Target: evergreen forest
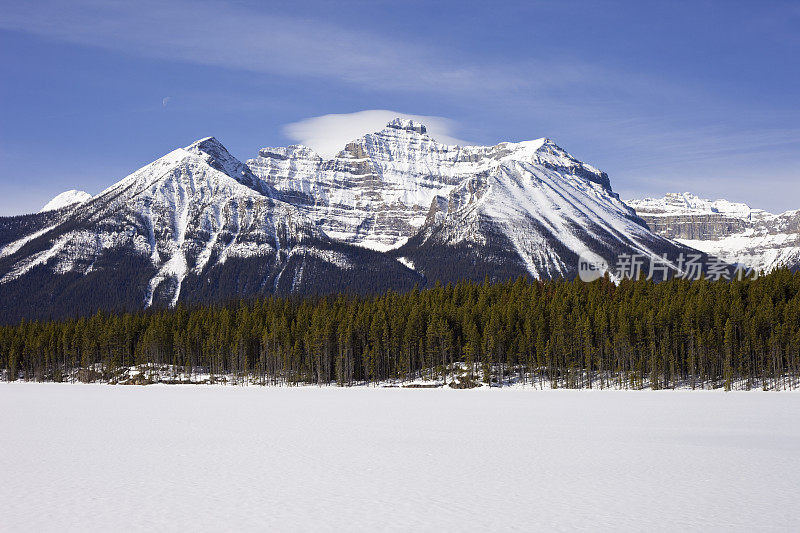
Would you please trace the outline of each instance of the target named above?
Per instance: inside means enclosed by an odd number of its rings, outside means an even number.
[[[518,280],[499,283],[464,282],[373,296],[275,297],[118,314],[104,313],[58,321],[26,321],[0,327],[0,370],[6,380],[115,382],[121,368],[169,368],[175,382],[201,381],[274,385],[407,385],[413,382],[464,387],[521,384],[546,388],[710,388],[783,390],[797,387],[800,376],[800,273],[782,269],[760,278],[733,281],[623,280],[618,285],[605,278],[595,282]],[[148,378],[146,372],[138,382],[166,381],[163,374]]]

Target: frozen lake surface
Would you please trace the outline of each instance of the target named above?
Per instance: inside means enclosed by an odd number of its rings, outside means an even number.
[[[8,531],[165,529],[172,530],[457,530],[601,529],[606,530],[796,530],[800,520],[800,393],[697,391],[626,391],[447,390],[157,386],[146,387],[5,383],[0,384],[0,529]]]

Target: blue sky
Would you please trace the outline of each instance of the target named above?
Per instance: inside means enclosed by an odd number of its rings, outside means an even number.
[[[800,7],[798,2],[432,2],[421,1],[249,2],[191,2],[1,1],[0,17],[0,216],[36,211],[51,197],[68,188],[84,189],[93,194],[163,154],[205,136],[214,135],[242,160],[253,156],[260,147],[303,140],[296,123],[324,115],[384,109],[436,118],[444,135],[483,145],[548,136],[575,156],[610,173],[613,187],[625,198],[682,191],[739,201],[774,211],[800,208]]]

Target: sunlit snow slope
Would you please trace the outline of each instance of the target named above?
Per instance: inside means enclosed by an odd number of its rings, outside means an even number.
[[[68,190],[56,196],[43,206],[40,212],[43,212],[60,209],[66,207],[84,203],[91,199],[92,196],[87,192],[75,190]]]
[[[665,253],[674,258],[685,248],[652,234],[612,190],[608,175],[568,154],[549,139],[484,146],[446,146],[428,136],[424,125],[409,120],[395,119],[382,130],[353,141],[332,160],[324,160],[307,147],[263,148],[257,158],[248,162],[254,173],[300,208],[324,233],[351,243],[381,250],[400,249],[392,254],[429,277],[450,280],[488,275],[494,279],[525,274],[544,278],[575,275],[579,255],[602,258],[611,264],[619,253],[640,253],[647,258]]]

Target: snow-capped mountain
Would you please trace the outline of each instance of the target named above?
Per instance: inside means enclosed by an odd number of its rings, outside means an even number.
[[[763,271],[769,271],[779,266],[787,266],[794,269],[800,268],[800,209],[778,214],[774,214],[758,209],[753,209],[743,203],[733,203],[726,200],[705,200],[688,193],[670,193],[662,198],[646,198],[627,202],[648,224],[653,231],[663,236],[734,263],[738,263]]]
[[[581,162],[548,139],[484,146],[450,146],[439,143],[427,135],[425,125],[397,118],[384,129],[351,142],[334,159],[324,160],[307,147],[264,148],[256,159],[247,161],[253,172],[295,204],[328,235],[350,243],[381,250],[401,249],[392,253],[428,277],[455,280],[466,275],[466,270],[451,267],[457,256],[473,277],[500,279],[509,275],[528,274],[537,277],[574,276],[580,255],[599,256],[609,260],[622,252],[636,252],[648,257],[668,252],[677,257],[678,247],[652,234],[612,190],[607,174]]]
[[[395,119],[382,130],[350,142],[335,158],[325,160],[306,147],[266,148],[246,164],[236,159],[213,137],[173,151],[85,201],[31,215],[0,218],[0,311],[10,320],[19,317],[93,313],[97,308],[130,309],[267,294],[383,291],[464,278],[502,280],[521,275],[543,278],[575,276],[579,255],[612,263],[619,254],[639,254],[647,259],[666,254],[672,260],[689,248],[653,233],[613,191],[606,174],[576,159],[548,139],[484,146],[458,147],[438,143],[417,122]]]
[[[43,206],[40,212],[44,212],[61,209],[65,207],[73,206],[77,204],[82,204],[88,201],[92,198],[91,194],[84,191],[74,190],[68,190],[56,196]]]
[[[247,161],[254,173],[299,206],[330,236],[366,247],[382,250],[395,248],[403,244],[423,226],[432,203],[437,196],[446,196],[457,186],[474,177],[493,170],[511,161],[523,161],[540,168],[582,177],[611,191],[607,175],[577,160],[546,139],[515,143],[504,143],[494,146],[449,146],[437,142],[429,136],[424,125],[405,119],[395,119],[381,131],[357,139],[350,143],[332,160],[324,160],[308,147],[263,148],[257,158]]]
[[[636,210],[650,214],[666,215],[674,215],[718,214],[733,218],[744,219],[749,219],[753,213],[766,213],[760,210],[755,210],[743,203],[736,203],[721,199],[712,201],[700,198],[688,192],[683,193],[668,193],[662,198],[647,198],[628,201],[628,204]]]
[[[193,301],[262,294],[346,290],[355,287],[378,289],[374,282],[387,275],[384,285],[405,288],[419,282],[421,277],[392,259],[375,252],[331,241],[294,206],[273,197],[268,188],[214,138],[206,138],[170,153],[121,180],[76,209],[71,209],[21,238],[3,244],[0,254],[0,304],[8,313],[20,307],[19,295],[24,294],[24,300],[52,305],[78,295],[77,305],[88,310],[109,306],[133,309],[155,305],[174,305],[179,301]]]
[[[324,160],[309,148],[301,146],[261,149],[257,158],[247,162],[254,173],[302,209],[329,236],[373,249],[386,250],[402,244],[422,226],[433,198],[439,194],[446,193],[462,181],[481,170],[483,160],[474,155],[474,148],[449,147],[438,143],[427,135],[425,126],[408,120],[396,119],[381,131],[349,142],[334,159]]]

